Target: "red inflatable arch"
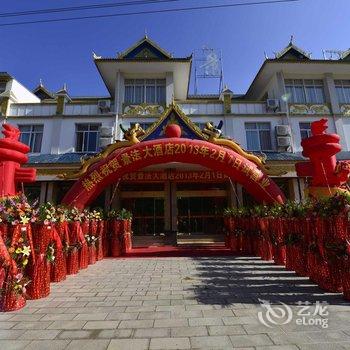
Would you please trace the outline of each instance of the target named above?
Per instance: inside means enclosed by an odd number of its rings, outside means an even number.
[[[86,173],[81,176],[68,192],[63,199],[64,204],[82,209],[95,199],[105,187],[116,182],[124,175],[154,164],[176,162],[198,164],[225,174],[233,180],[241,184],[257,201],[267,203],[283,203],[285,198],[278,186],[254,163],[248,160],[232,150],[206,141],[173,137],[137,143],[129,147],[115,150],[107,157],[89,167]]]

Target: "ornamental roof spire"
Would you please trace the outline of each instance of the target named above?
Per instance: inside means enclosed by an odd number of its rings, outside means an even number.
[[[290,35],[290,40],[287,46],[281,51],[277,53],[275,53],[275,59],[277,59],[284,60],[282,59],[292,60],[309,59],[311,58],[311,54],[306,52],[294,44],[294,35]]]

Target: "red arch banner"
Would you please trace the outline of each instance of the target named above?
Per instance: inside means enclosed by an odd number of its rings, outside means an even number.
[[[258,202],[272,203],[276,202],[283,203],[285,198],[278,186],[252,162],[241,156],[232,150],[206,141],[177,138],[168,138],[141,142],[126,148],[116,150],[104,159],[91,166],[88,170],[72,187],[62,200],[64,204],[82,209],[96,198],[105,187],[118,181],[123,175],[143,168],[150,165],[173,162],[178,162],[203,165],[208,168],[222,172],[235,181],[239,182]]]

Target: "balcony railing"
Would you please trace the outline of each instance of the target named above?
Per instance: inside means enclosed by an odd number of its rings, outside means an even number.
[[[56,113],[56,104],[41,104],[37,103],[39,104],[11,104],[9,112],[9,116],[16,117],[37,116],[46,116],[55,115]]]
[[[9,112],[9,116],[12,117],[40,116],[49,116],[56,115],[57,108],[57,104],[46,104],[38,103],[36,104],[11,104]],[[97,115],[104,114],[113,109],[112,108],[104,110],[106,111],[101,110],[97,104],[73,104],[66,103],[64,110],[64,115],[72,116],[81,115]]]
[[[289,110],[290,114],[307,115],[321,115],[330,114],[330,107],[326,104],[289,104]]]
[[[179,106],[185,114],[190,115],[194,115],[198,114],[202,115],[223,114],[223,105],[220,103],[197,103],[180,103]]]
[[[262,103],[256,102],[248,102],[240,103],[239,102],[231,104],[231,112],[234,114],[264,114],[268,113],[266,107],[266,102],[260,102]]]
[[[92,115],[101,114],[100,110],[97,104],[66,104],[65,107],[64,114],[67,115]]]
[[[159,104],[148,104],[144,103],[140,104],[126,103],[124,104],[123,105],[123,114],[127,116],[156,116],[160,115],[164,112],[165,108],[163,105]]]

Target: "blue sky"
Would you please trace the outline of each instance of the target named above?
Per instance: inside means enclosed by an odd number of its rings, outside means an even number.
[[[346,49],[350,47],[350,26],[349,22],[350,0],[302,0],[298,2],[258,6],[241,7],[202,11],[148,15],[102,19],[8,27],[0,27],[1,48],[0,71],[6,71],[29,88],[34,88],[42,77],[46,87],[53,91],[57,91],[66,82],[72,96],[101,95],[108,94],[92,60],[92,51],[103,56],[113,57],[119,51],[123,51],[143,36],[146,28],[149,36],[165,49],[180,57],[187,56],[204,45],[222,50],[225,82],[236,93],[245,93],[264,60],[264,50],[270,56],[287,45],[291,34],[295,36],[295,43],[306,51],[312,53],[314,58],[322,58],[322,49]],[[1,0],[1,13],[15,11],[33,10],[42,8],[117,2],[122,0],[83,0],[75,1],[69,0],[31,1]],[[152,5],[58,14],[49,17],[54,18],[82,15],[112,13],[151,9],[241,2],[246,0],[187,0],[174,4]],[[0,23],[28,20],[29,16],[8,19],[0,18]],[[35,19],[44,19],[49,15],[35,16]],[[216,84],[211,90],[216,93]]]

